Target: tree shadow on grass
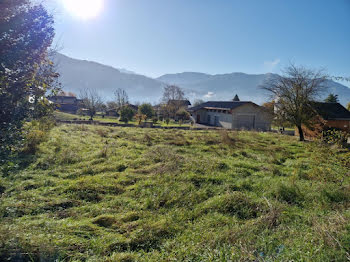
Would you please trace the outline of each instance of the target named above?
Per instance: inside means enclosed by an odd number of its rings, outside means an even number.
[[[5,160],[3,160],[3,163],[0,163],[0,175],[4,177],[8,177],[8,176],[17,174],[25,169],[35,162],[37,158],[35,155],[26,153],[18,153],[11,156],[10,156]]]

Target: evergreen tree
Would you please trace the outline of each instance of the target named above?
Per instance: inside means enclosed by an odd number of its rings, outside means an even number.
[[[339,102],[338,97],[338,95],[332,94],[332,93],[328,95],[328,96],[324,101],[324,102],[331,103],[337,103]]]
[[[135,114],[135,113],[129,106],[125,106],[121,108],[120,113],[120,121],[125,122],[123,123],[127,123],[132,120]]]
[[[146,120],[152,118],[154,114],[154,111],[152,105],[148,103],[147,103],[140,105],[138,111],[140,112],[138,113],[146,116]]]

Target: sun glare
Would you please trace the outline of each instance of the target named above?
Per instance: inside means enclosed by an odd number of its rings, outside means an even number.
[[[62,0],[64,6],[66,10],[72,14],[72,15],[82,19],[89,19],[97,17],[101,12],[103,8],[104,0]]]

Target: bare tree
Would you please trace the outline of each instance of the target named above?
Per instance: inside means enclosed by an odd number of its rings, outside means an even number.
[[[163,102],[165,105],[164,109],[167,111],[166,114],[167,115],[174,118],[176,114],[177,111],[182,107],[183,107],[183,100],[185,100],[184,93],[184,91],[179,87],[175,85],[169,85],[165,87],[164,86],[163,99],[162,97]]]
[[[265,81],[261,88],[268,91],[276,102],[275,109],[276,113],[279,117],[296,126],[298,129],[300,141],[304,141],[304,135],[302,127],[303,125],[310,126],[315,115],[315,112],[313,108],[313,102],[317,99],[319,95],[326,91],[325,81],[328,79],[321,69],[317,71],[305,68],[301,66],[299,67],[292,64],[284,70],[284,74],[281,76],[274,76]]]
[[[96,89],[89,89],[87,88],[80,91],[80,97],[82,104],[83,108],[87,110],[89,117],[90,115],[90,120],[93,120],[93,118],[96,114],[99,109],[103,103],[101,98]]]
[[[172,100],[184,100],[184,91],[179,87],[175,85],[166,85],[168,86],[164,87],[163,98],[164,99],[162,99],[164,103],[167,103]]]
[[[197,106],[205,102],[204,100],[200,99],[196,99],[193,104],[193,106]]]
[[[128,104],[129,100],[128,95],[124,89],[119,88],[114,92],[116,99],[116,101],[118,108],[121,108],[127,104]]]

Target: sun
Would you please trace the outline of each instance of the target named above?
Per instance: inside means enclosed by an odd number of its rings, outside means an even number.
[[[104,2],[104,0],[62,0],[64,6],[66,10],[72,14],[72,15],[85,20],[85,19],[89,19],[97,17],[101,12],[103,8]]]

